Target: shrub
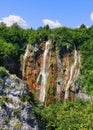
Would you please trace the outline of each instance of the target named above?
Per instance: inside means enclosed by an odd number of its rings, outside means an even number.
[[[12,98],[10,98],[6,96],[2,96],[2,100],[8,103],[13,103],[13,102]]]
[[[7,70],[5,68],[1,66],[0,69],[0,77],[2,77],[3,79],[3,77],[8,75]]]
[[[4,124],[7,125],[9,121],[9,120],[6,116],[4,119]]]
[[[22,125],[22,123],[21,122],[17,122],[15,126],[16,129],[21,129]]]
[[[20,100],[23,102],[30,101],[31,97],[28,95],[24,95],[23,93],[20,97]]]
[[[5,103],[5,102],[1,96],[0,99],[0,105],[2,108],[6,106]]]
[[[18,109],[14,109],[13,112],[14,114],[18,119],[19,115],[19,110]]]

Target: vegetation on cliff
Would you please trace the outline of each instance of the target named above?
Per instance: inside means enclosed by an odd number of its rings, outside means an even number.
[[[8,75],[8,73],[6,69],[4,67],[0,66],[0,79],[2,76],[2,78]]]
[[[34,111],[34,114],[35,112],[37,118],[39,119],[45,124],[46,130],[92,130],[93,128],[93,103],[92,105],[89,101],[85,101],[78,99],[74,102],[66,102],[63,104],[62,102],[56,103],[51,104],[51,105],[46,108],[41,107],[37,107]]]

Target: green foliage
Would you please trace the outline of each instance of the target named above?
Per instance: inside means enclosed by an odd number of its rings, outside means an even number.
[[[20,99],[22,102],[31,101],[31,97],[28,95],[22,94],[20,97]]]
[[[4,23],[0,23],[0,65],[4,66],[12,73],[16,73],[18,76],[18,72],[20,69],[20,56],[23,52],[24,53],[25,48],[25,44],[27,41],[27,35],[26,30],[25,30],[21,28],[16,24],[12,25],[11,27],[7,27]],[[15,67],[17,64],[17,68]]]
[[[5,117],[4,119],[4,123],[6,126],[9,122],[9,121],[8,117]]]
[[[86,43],[85,41],[84,44],[79,47],[82,55],[82,60],[81,58],[82,62],[82,65],[80,78],[82,78],[82,84],[81,85],[83,86],[84,90],[86,90],[88,94],[93,96],[93,50],[92,52],[93,48],[93,39],[89,39]],[[83,79],[82,77],[83,75]]]
[[[1,96],[0,99],[0,105],[1,107],[5,107],[7,105],[4,103],[13,103],[12,99],[6,96]]]
[[[12,56],[16,55],[17,51],[16,48],[17,50],[17,46],[13,46],[12,43],[8,43],[2,40],[0,40],[0,63],[2,60],[2,62],[6,62],[10,60],[8,59],[15,58]],[[1,63],[1,64],[2,64],[3,63]]]
[[[0,26],[0,39],[2,39],[6,41],[6,42],[10,42],[14,44],[17,44],[22,47],[22,46],[26,41],[26,37],[25,30],[20,27],[20,26],[15,23],[10,27],[8,27],[3,23],[1,23]]]
[[[14,109],[13,112],[16,117],[19,118],[19,114],[20,114],[18,109]]]
[[[22,126],[22,123],[21,122],[17,122],[15,126],[16,129],[20,130]]]
[[[4,67],[0,66],[0,77],[2,77],[3,79],[3,77],[8,75],[7,71]]]
[[[87,129],[92,130],[93,128],[93,108],[92,110],[93,105],[89,102],[83,101],[79,99],[78,99],[74,102],[67,102],[63,104],[61,103],[51,104],[49,107],[45,108],[36,108],[34,111],[34,112],[36,115],[38,119],[39,119],[45,124],[46,130],[69,130],[67,129],[72,130],[78,130],[76,129],[81,130],[89,130]]]
[[[3,102],[2,98],[0,98],[0,105],[2,108],[6,106],[4,100]]]
[[[10,98],[6,96],[2,96],[2,100],[6,102],[7,103],[13,103],[13,102],[12,98]]]

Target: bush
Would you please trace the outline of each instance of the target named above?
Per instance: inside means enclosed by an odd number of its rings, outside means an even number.
[[[89,130],[87,129],[92,130],[93,128],[93,104],[91,104],[91,103],[87,101],[87,102],[78,99],[77,101],[73,102],[65,102],[64,104],[60,103],[51,104],[51,105],[46,108],[37,108],[33,110],[36,116],[39,120],[45,124],[46,130],[69,130],[67,129],[72,130]]]
[[[2,100],[8,103],[13,103],[13,102],[12,98],[10,98],[6,96],[2,96]]]
[[[20,113],[19,114],[19,110],[18,109],[14,109],[13,111],[14,115],[18,118]]]
[[[28,101],[29,102],[31,98],[29,95],[22,94],[20,97],[20,99],[23,103],[24,102]]]
[[[3,67],[1,65],[0,70],[0,77],[2,77],[2,78],[8,75],[7,70]]]
[[[9,122],[9,121],[8,117],[5,117],[4,119],[4,123],[6,126]]]
[[[21,129],[22,125],[22,123],[21,122],[17,122],[15,126],[16,129]]]
[[[0,105],[2,108],[6,107],[5,103],[1,98],[0,100]]]

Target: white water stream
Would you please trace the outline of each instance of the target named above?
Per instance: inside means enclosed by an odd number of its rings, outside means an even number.
[[[27,56],[30,54],[29,49],[31,46],[32,45],[28,44],[26,50],[26,51],[23,58],[23,65],[22,72],[24,74],[22,74],[24,78],[25,65],[26,63]],[[23,77],[22,79],[24,79]]]
[[[72,82],[73,75],[75,68],[76,67],[78,58],[79,58],[77,53],[76,46],[74,46],[74,62],[70,69],[70,77],[67,83],[66,89],[65,92],[65,100],[68,99],[69,95],[69,89]]]
[[[41,71],[37,79],[37,84],[41,75],[41,83],[40,96],[40,101],[43,102],[44,102],[45,96],[46,86],[47,74],[48,74],[46,69],[47,65],[46,66],[47,54],[48,54],[50,41],[47,41],[45,46],[45,50],[43,56],[43,63]]]

